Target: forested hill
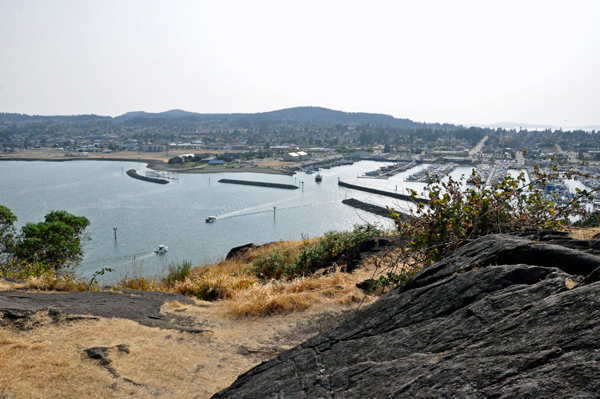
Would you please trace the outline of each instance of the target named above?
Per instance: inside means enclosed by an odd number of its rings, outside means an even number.
[[[114,118],[107,116],[101,116],[93,114],[85,115],[52,115],[48,116],[44,115],[32,115],[13,113],[0,113],[0,123],[12,122],[19,123],[51,121],[62,122],[86,122],[104,120],[111,120]]]
[[[456,126],[449,124],[434,124],[415,122],[409,119],[400,119],[389,115],[370,113],[353,113],[333,110],[320,107],[296,107],[287,109],[258,113],[242,113],[222,114],[197,113],[180,110],[173,110],[157,113],[150,113],[142,111],[130,112],[114,118],[110,117],[93,115],[57,116],[45,116],[8,113],[0,113],[0,123],[9,122],[17,123],[50,121],[65,122],[84,122],[100,120],[112,120],[116,122],[124,122],[133,120],[154,119],[170,120],[175,119],[198,120],[238,121],[243,120],[250,122],[271,121],[288,121],[298,123],[360,125],[370,124],[390,127],[414,129],[419,128],[430,128],[450,130],[456,129]]]
[[[245,120],[254,122],[261,121],[286,121],[331,124],[369,124],[402,128],[441,128],[449,130],[457,128],[450,124],[432,124],[415,122],[408,119],[399,119],[389,115],[370,113],[353,113],[333,110],[321,107],[295,107],[286,109],[260,113],[208,114],[195,113],[181,110],[174,110],[158,113],[132,112],[116,117],[117,120],[126,120],[147,118],[152,119],[170,119],[179,118],[194,119]]]
[[[295,107],[276,111],[254,114],[251,116],[257,119],[282,120],[294,120],[300,122],[325,123],[336,124],[370,124],[402,128],[422,128],[426,127],[433,128],[443,128],[450,129],[457,128],[453,125],[447,124],[432,124],[415,122],[409,119],[402,119],[396,118],[390,115],[358,112],[358,113],[343,112],[320,107]]]

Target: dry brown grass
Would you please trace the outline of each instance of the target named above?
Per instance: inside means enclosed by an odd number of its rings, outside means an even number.
[[[261,281],[247,272],[245,264],[238,260],[220,262],[215,265],[194,271],[193,277],[176,283],[169,288],[170,292],[199,296],[205,299],[214,300],[225,300],[232,314],[238,316],[261,316],[303,310],[320,303],[343,304],[362,301],[365,295],[354,285],[359,282],[372,277],[374,273],[374,266],[369,266],[351,274],[336,272],[323,275],[297,278],[289,281],[285,280],[279,280]]]
[[[302,241],[287,241],[272,243],[244,253],[235,259],[220,262],[214,265],[194,269],[189,278],[170,287],[170,291],[188,295],[192,295],[211,300],[226,300],[231,314],[238,316],[261,316],[305,310],[317,304],[328,302],[332,304],[346,304],[363,300],[364,294],[355,287],[356,283],[373,276],[373,265],[352,274],[337,272],[321,275],[298,278],[291,280],[277,280],[263,281],[250,274],[247,269],[249,263],[257,257],[265,255],[274,250],[284,251],[289,250],[293,252],[297,251],[306,243]],[[316,238],[308,241],[313,243]]]
[[[296,252],[304,245],[306,241],[283,241],[268,244],[246,252],[233,260],[224,260],[212,265],[194,268],[185,280],[169,283],[159,277],[143,277],[142,267],[133,268],[130,273],[116,284],[115,288],[137,290],[171,292],[210,301],[225,300],[230,313],[237,316],[262,316],[304,310],[321,303],[344,304],[362,301],[365,295],[355,287],[356,283],[372,277],[374,269],[374,261],[366,260],[368,266],[352,274],[337,272],[289,280],[278,280],[264,281],[251,274],[248,270],[248,266],[256,257],[263,256],[275,250]],[[29,278],[21,288],[50,291],[69,291],[100,290],[100,286],[90,286],[84,282],[79,282],[71,278],[58,278],[43,276]],[[316,238],[308,240],[311,244]]]
[[[337,271],[322,275],[285,280],[264,281],[248,273],[247,266],[254,258],[274,250],[298,250],[304,242],[278,242],[250,251],[236,259],[194,269],[184,281],[167,284],[160,278],[147,279],[135,273],[120,282],[120,288],[148,289],[183,293],[193,298],[201,291],[214,290],[213,302],[194,300],[195,305],[185,305],[177,301],[167,302],[161,312],[193,321],[193,325],[213,331],[205,334],[193,334],[142,326],[132,321],[116,319],[87,320],[74,322],[54,321],[44,313],[39,313],[22,325],[32,330],[21,331],[8,327],[0,327],[0,397],[15,398],[127,397],[208,398],[234,381],[240,373],[302,342],[316,333],[334,325],[348,313],[375,300],[376,296],[367,296],[355,287],[356,283],[373,276],[373,261],[351,274]],[[140,386],[113,376],[95,361],[88,359],[82,350],[95,346],[113,347],[119,344],[129,344],[131,353],[127,354],[113,350],[109,352],[110,366],[122,377],[130,379]],[[28,289],[81,290],[82,286],[66,280],[33,277],[24,284]],[[15,285],[2,283],[13,290]]]
[[[169,287],[163,287],[159,278],[155,277],[150,278],[148,277],[125,277],[117,283],[116,286],[121,289],[137,290],[144,291],[158,291],[165,290]]]
[[[364,294],[355,287],[356,283],[366,279],[372,274],[370,270],[364,270],[351,274],[337,272],[325,275],[297,278],[290,281],[282,281],[274,280],[261,284],[256,284],[245,290],[238,291],[229,303],[232,314],[239,316],[260,316],[304,310],[316,304],[328,303],[333,305],[359,302],[365,298]]]
[[[128,320],[110,319],[54,322],[47,314],[39,313],[24,325],[32,330],[19,331],[9,327],[0,327],[0,398],[60,398],[83,397],[96,398],[153,397],[176,398],[207,398],[231,384],[242,372],[304,341],[318,332],[335,325],[349,313],[374,301],[377,295],[366,296],[355,284],[373,276],[378,262],[374,259],[366,259],[362,268],[351,274],[336,271],[325,274],[286,280],[264,281],[250,274],[246,268],[252,260],[274,250],[297,251],[305,242],[275,242],[245,253],[239,258],[193,269],[188,277],[168,285],[162,278],[145,278],[135,270],[118,284],[122,288],[159,290],[180,293],[193,297],[210,297],[211,302],[194,299],[194,306],[175,301],[164,304],[162,312],[191,322],[193,326],[208,329],[211,333],[197,334],[147,327]],[[113,347],[119,344],[128,344],[131,352],[127,354],[112,349],[109,353],[110,365],[119,375],[140,385],[113,376],[97,362],[87,358],[82,350],[95,346]],[[81,287],[68,282],[42,278],[28,280],[26,287],[36,289],[77,290]]]
[[[268,243],[254,249],[245,252],[233,260],[219,262],[218,265],[226,265],[233,271],[238,270],[245,264],[252,261],[257,257],[266,255],[271,252],[276,250],[285,251],[285,250],[298,251],[301,247],[307,243],[313,243],[320,238],[316,237],[303,241],[281,241]],[[202,267],[193,270],[201,271]]]
[[[600,227],[595,227],[593,228],[571,228],[570,233],[571,237],[581,240],[590,240],[592,237],[600,232]]]
[[[0,290],[13,290],[20,289],[46,291],[71,292],[76,291],[99,290],[100,288],[96,285],[91,286],[84,281],[80,281],[70,277],[57,277],[45,275],[43,276],[29,277],[22,283],[9,282],[0,278]]]
[[[252,366],[252,362],[242,356],[231,356],[226,359],[215,349],[215,342],[211,337],[172,332],[141,326],[131,321],[103,319],[99,321],[81,322],[66,326],[44,326],[27,333],[5,330],[0,332],[0,393],[12,398],[74,398],[163,397],[206,397],[231,383],[236,375]],[[112,367],[122,376],[142,385],[138,386],[112,376],[95,361],[86,358],[83,349],[95,346],[113,346],[125,343],[130,345],[131,354],[114,351],[109,352]]]
[[[16,289],[21,288],[22,285],[4,280],[5,279],[0,278],[0,291],[12,290]]]
[[[322,329],[336,324],[342,316],[358,308],[356,302],[343,306],[331,303],[322,303],[308,311],[268,317],[250,318],[232,317],[226,301],[218,301],[209,306],[184,305],[172,302],[163,305],[163,312],[189,317],[213,332],[199,335],[142,326],[132,321],[116,319],[105,319],[55,323],[46,315],[41,313],[35,316],[36,330],[20,331],[0,326],[0,397],[15,398],[122,398],[126,397],[147,398],[153,397],[172,398],[208,398],[234,381],[238,375],[261,362],[302,342]],[[82,350],[95,346],[113,347],[119,344],[128,344],[131,352],[127,354],[113,350],[109,351],[110,366],[122,377],[128,378],[142,386],[137,386],[120,378],[115,378],[96,361],[87,358]]]
[[[45,276],[33,277],[28,278],[22,288],[34,290],[53,291],[76,291],[99,290],[99,286],[90,286],[84,281],[77,280],[69,276],[63,277],[58,277],[43,275]]]

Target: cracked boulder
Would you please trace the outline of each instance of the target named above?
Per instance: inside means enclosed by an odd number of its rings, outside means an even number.
[[[480,398],[600,398],[600,288],[599,277],[600,257],[571,248],[507,235],[494,235],[482,238],[463,247],[444,259],[423,269],[406,283],[350,317],[336,327],[326,331],[239,376],[232,386],[216,394],[212,398],[421,398],[444,397]]]

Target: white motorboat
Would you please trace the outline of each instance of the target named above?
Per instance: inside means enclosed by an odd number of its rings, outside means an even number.
[[[210,216],[206,219],[206,223],[212,223],[216,221],[218,219],[214,216]]]
[[[157,254],[163,254],[167,252],[168,250],[168,246],[163,245],[159,245],[158,250],[157,248],[154,252]]]

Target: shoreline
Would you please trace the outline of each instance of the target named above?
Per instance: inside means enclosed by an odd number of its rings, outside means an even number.
[[[295,172],[288,172],[283,170],[263,167],[243,167],[221,168],[186,169],[169,167],[168,164],[161,160],[151,159],[132,159],[108,157],[106,158],[72,157],[65,159],[59,158],[25,157],[4,157],[0,156],[0,161],[13,161],[36,162],[59,162],[82,161],[99,161],[122,162],[130,162],[145,163],[147,168],[158,171],[162,171],[175,173],[196,174],[225,173],[258,173],[290,176]]]

